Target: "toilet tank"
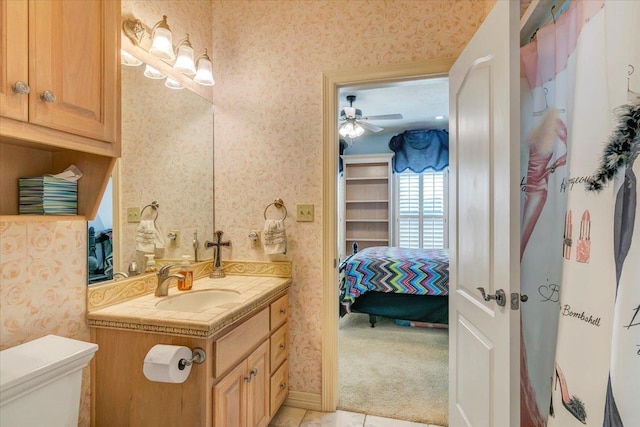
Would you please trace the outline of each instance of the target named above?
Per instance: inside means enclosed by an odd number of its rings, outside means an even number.
[[[26,343],[0,351],[0,427],[77,427],[81,393],[82,371],[98,349],[97,344],[51,335],[49,335]]]

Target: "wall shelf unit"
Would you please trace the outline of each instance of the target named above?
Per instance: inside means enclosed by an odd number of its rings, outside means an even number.
[[[351,253],[352,243],[357,242],[360,249],[372,246],[389,246],[393,240],[391,223],[392,213],[392,187],[391,180],[392,176],[391,161],[393,157],[393,153],[365,155],[342,155],[344,167],[341,186],[339,206],[340,210],[340,249],[341,257]]]

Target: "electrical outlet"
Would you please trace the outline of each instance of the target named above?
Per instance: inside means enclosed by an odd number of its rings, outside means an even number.
[[[314,222],[314,204],[296,204],[296,222]]]
[[[140,207],[130,207],[128,208],[127,209],[127,222],[140,222],[140,216],[141,214]]]

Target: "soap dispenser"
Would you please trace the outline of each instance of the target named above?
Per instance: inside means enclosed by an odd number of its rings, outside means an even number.
[[[193,284],[193,271],[190,265],[189,259],[189,255],[183,255],[182,257],[183,259],[180,265],[180,269],[178,273],[185,277],[178,280],[177,289],[183,291],[191,289]]]
[[[156,263],[154,258],[154,254],[145,254],[146,259],[147,257],[146,263],[145,272],[156,272],[157,268],[156,267]]]

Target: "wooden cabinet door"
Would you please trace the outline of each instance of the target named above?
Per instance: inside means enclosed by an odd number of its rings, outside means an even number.
[[[0,116],[27,122],[28,118],[28,95],[16,93],[11,89],[16,82],[22,82],[28,85],[28,0],[0,0]]]
[[[214,386],[213,395],[214,427],[246,427],[246,403],[245,388],[246,362],[241,363]]]
[[[53,0],[47,1],[29,0],[29,83],[31,87],[29,98],[29,121],[34,124],[108,142],[115,142],[119,132],[119,72],[120,2],[109,0]],[[56,100],[44,101],[41,97],[47,90]]]
[[[269,362],[269,343],[267,340],[255,350],[247,359],[247,367],[251,380],[246,384],[247,390],[247,427],[266,427],[270,421],[269,400],[270,383]]]

